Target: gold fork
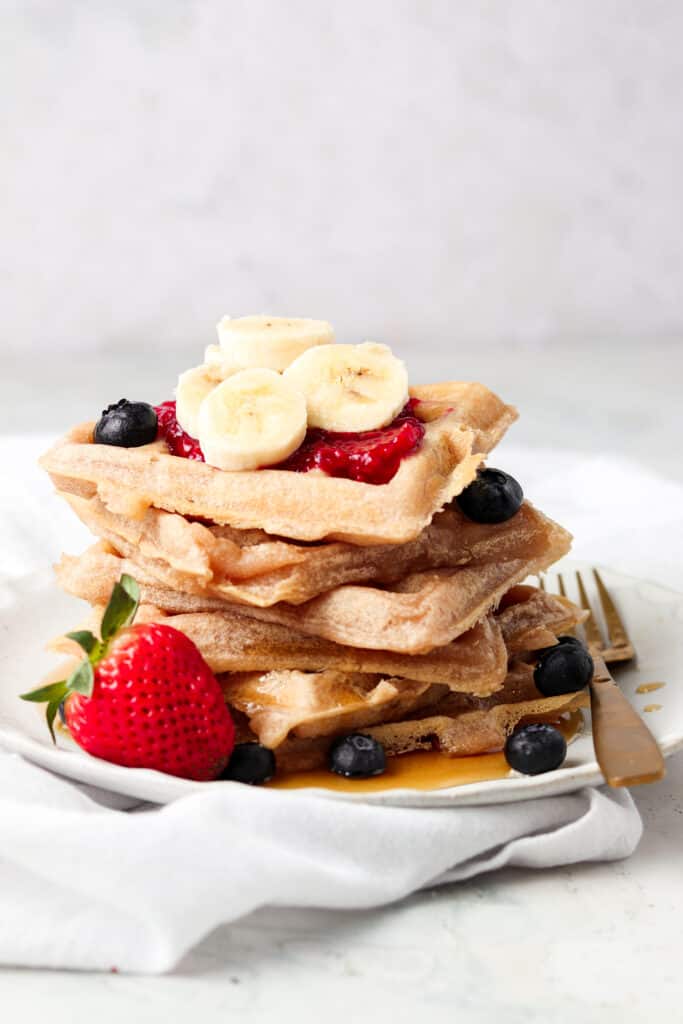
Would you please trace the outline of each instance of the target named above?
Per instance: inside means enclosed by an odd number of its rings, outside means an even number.
[[[586,588],[580,572],[575,572],[581,607],[589,614],[583,626],[586,642],[594,661],[594,675],[590,685],[592,729],[596,758],[607,783],[614,787],[630,786],[657,781],[665,775],[664,761],[656,741],[648,728],[624,695],[608,671],[606,662],[624,662],[634,658],[635,650],[613,600],[597,570],[592,569],[607,629],[607,637],[603,636],[587,594]],[[563,578],[558,573],[558,588],[561,596],[567,596]],[[541,588],[546,589],[542,579]]]

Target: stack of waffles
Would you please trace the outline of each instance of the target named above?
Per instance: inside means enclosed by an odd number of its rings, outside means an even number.
[[[554,720],[585,701],[582,693],[545,698],[533,686],[534,653],[551,645],[582,618],[572,604],[522,582],[543,571],[569,550],[570,535],[526,501],[508,521],[490,525],[473,522],[461,512],[457,499],[517,414],[480,384],[448,383],[410,389],[415,411],[425,428],[420,450],[404,459],[392,481],[380,485],[307,472],[270,469],[230,472],[171,454],[163,438],[141,447],[125,448],[93,443],[94,423],[77,426],[41,460],[59,492],[98,540],[80,556],[64,555],[56,573],[61,588],[89,603],[94,626],[121,572],[132,574],[141,587],[141,620],[167,622],[190,637],[218,676],[243,741],[256,740],[275,751],[278,773],[324,766],[334,739],[357,731],[377,738],[388,756],[434,748],[451,757],[497,750],[520,719]],[[70,652],[72,642],[61,637],[54,646]]]

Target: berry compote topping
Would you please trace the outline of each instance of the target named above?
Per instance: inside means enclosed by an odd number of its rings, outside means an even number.
[[[309,430],[303,443],[287,460],[275,468],[300,472],[319,469],[330,475],[376,485],[388,483],[396,474],[403,458],[416,452],[420,447],[425,431],[423,423],[414,415],[415,402],[409,401],[402,411],[391,424],[376,430],[355,433],[331,432],[315,428]]]
[[[155,407],[158,423],[157,439],[163,439],[172,455],[186,458],[195,461],[205,461],[198,441],[186,433],[180,426],[176,418],[176,401],[167,401]]]
[[[331,432],[315,428],[309,430],[301,446],[285,461],[272,468],[297,472],[319,469],[329,475],[377,485],[388,483],[396,474],[403,458],[416,452],[420,447],[425,431],[424,425],[415,415],[416,400],[410,400],[393,422],[385,427],[375,430],[355,433]],[[198,441],[185,433],[177,422],[175,401],[167,401],[156,407],[159,428],[157,438],[165,440],[171,454],[197,461],[205,461]]]

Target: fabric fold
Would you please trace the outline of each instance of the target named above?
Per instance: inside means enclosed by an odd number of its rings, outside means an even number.
[[[267,905],[363,910],[392,903],[419,889],[461,880],[506,865],[538,868],[588,860],[620,859],[635,850],[643,826],[627,791],[585,790],[569,795],[501,805],[424,809],[375,806],[231,785],[222,790],[189,796],[164,807],[128,813],[104,807],[78,788],[20,759],[0,757],[0,862],[0,895],[4,920],[0,938],[0,963],[150,973],[170,971],[184,954],[213,929]]]

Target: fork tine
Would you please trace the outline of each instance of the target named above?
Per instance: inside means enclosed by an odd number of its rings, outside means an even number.
[[[589,612],[589,616],[584,625],[586,637],[589,646],[596,646],[600,651],[604,646],[603,639],[588,598],[580,572],[576,571],[576,576],[580,599],[581,608]]]
[[[538,584],[540,590],[544,592],[546,591],[545,578],[541,575],[539,575],[538,578],[539,583]]]
[[[622,620],[597,569],[593,569],[593,575],[595,579],[607,629],[610,644],[614,647],[630,646],[630,641]]]
[[[558,589],[560,594],[563,598],[567,597],[565,584],[562,575],[558,573],[557,577],[558,585]],[[563,635],[572,636],[576,636],[576,627],[567,628]]]

